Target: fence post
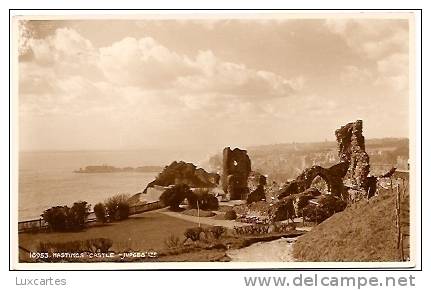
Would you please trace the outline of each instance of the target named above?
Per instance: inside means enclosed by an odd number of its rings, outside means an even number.
[[[391,176],[390,181],[391,193],[393,193],[393,185],[392,178]]]
[[[305,225],[305,220],[304,213],[304,209],[302,209],[302,223],[304,227]]]
[[[289,210],[287,207],[286,211],[287,217],[287,223],[289,226],[289,221],[290,213],[289,215]]]
[[[400,202],[401,204],[400,197],[400,188],[399,184],[397,184],[396,191],[397,191],[396,202],[396,215],[397,233],[397,246],[398,250],[400,248],[401,236],[401,231],[400,208]]]
[[[198,220],[198,224],[199,228],[201,227],[200,218],[200,212],[199,203],[200,202],[196,201],[197,205]]]

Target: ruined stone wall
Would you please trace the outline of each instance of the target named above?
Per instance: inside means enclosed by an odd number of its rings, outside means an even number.
[[[344,189],[343,182],[343,178],[347,171],[348,163],[342,162],[329,168],[324,168],[320,166],[313,166],[304,170],[296,179],[284,185],[279,192],[278,197],[280,199],[292,195],[297,194],[309,189],[314,179],[319,176],[327,183],[327,188],[333,195],[338,196],[342,195]]]
[[[369,157],[365,150],[365,142],[364,137],[362,134],[362,120],[358,120],[355,122],[349,123],[337,130],[335,133],[337,139],[339,156],[341,162],[349,162],[349,167],[345,179],[346,185],[353,187],[366,188],[366,180],[370,170]]]
[[[223,166],[222,181],[222,185],[224,192],[230,195],[230,199],[240,199],[246,195],[247,195],[249,191],[248,186],[248,178],[250,174],[251,170],[251,162],[246,150],[242,150],[237,148],[231,150],[229,146],[223,149]]]

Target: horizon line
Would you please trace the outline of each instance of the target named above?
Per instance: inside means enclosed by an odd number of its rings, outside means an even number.
[[[54,148],[48,149],[39,149],[23,150],[19,149],[18,152],[21,153],[26,153],[49,152],[122,152],[127,152],[151,150],[158,150],[156,149],[165,150],[170,150],[174,148],[177,150],[180,149],[187,149],[188,146],[180,147],[180,148],[173,146],[172,148],[162,147],[163,148],[158,147],[140,148],[128,148],[106,149],[52,149]],[[264,146],[278,145],[299,144],[327,143],[335,143],[337,140],[329,140],[325,139],[325,140],[305,142],[306,141],[296,142],[297,141],[274,143],[256,144],[240,146],[246,148],[250,148]],[[365,140],[372,140],[395,139],[401,140],[404,139],[409,139],[409,137],[381,137],[379,138],[365,138]],[[192,147],[189,149],[194,150],[198,148],[196,148]],[[238,145],[230,145],[235,147]],[[229,145],[223,147],[230,147]]]

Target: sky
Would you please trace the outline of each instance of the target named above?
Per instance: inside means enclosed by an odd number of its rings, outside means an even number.
[[[347,123],[362,118],[365,138],[408,137],[409,71],[409,24],[407,19],[326,18],[316,19],[191,19],[79,20],[19,21],[19,69],[19,128],[20,150],[130,150],[156,148],[213,150],[227,146],[241,146],[294,142],[335,141],[334,130]]]

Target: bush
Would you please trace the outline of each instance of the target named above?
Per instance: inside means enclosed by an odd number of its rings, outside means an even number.
[[[44,211],[45,212],[41,215],[44,220],[44,221],[48,223],[48,228],[54,231],[66,231],[67,229],[67,216],[69,208],[66,206],[56,206],[48,209]]]
[[[208,234],[209,232],[215,239],[219,239],[226,231],[226,228],[225,228],[222,226],[213,226],[207,229]]]
[[[217,198],[214,195],[210,194],[206,194],[202,196],[200,206],[205,210],[217,210],[219,206],[219,202]]]
[[[326,195],[319,200],[318,205],[312,204],[307,205],[303,210],[304,217],[311,221],[315,221],[319,223],[323,221],[333,215],[333,214],[344,210],[347,204],[342,200],[331,195]]]
[[[227,220],[235,220],[237,217],[237,215],[235,211],[233,210],[229,210],[225,212],[224,218]]]
[[[192,192],[188,195],[187,200],[190,208],[194,209],[198,208],[197,207],[199,203],[199,208],[203,210],[217,210],[219,206],[219,202],[217,198],[213,195],[208,193],[209,192],[204,192],[200,193],[198,192],[194,193]]]
[[[165,244],[167,248],[171,249],[178,248],[180,245],[180,241],[179,237],[176,236],[172,234],[165,240]]]
[[[90,207],[85,201],[78,201],[80,202],[75,202],[71,208],[69,209],[67,217],[68,217],[68,225],[70,230],[78,230],[84,228],[86,219],[89,213]]]
[[[121,220],[127,219],[129,217],[129,213],[130,207],[128,203],[120,203],[118,206],[118,219]]]
[[[122,220],[128,218],[130,206],[128,202],[128,195],[124,194],[118,194],[111,197],[105,201],[106,212],[110,221],[118,220]]]
[[[94,206],[94,212],[96,216],[97,221],[104,223],[107,221],[106,216],[106,211],[105,206],[101,203],[99,203]]]
[[[79,230],[84,228],[86,219],[88,215],[90,206],[84,201],[78,201],[80,202],[75,202],[71,208],[64,206],[59,206],[51,207],[43,212],[42,217],[48,224],[49,229],[56,231],[62,231]]]
[[[160,196],[159,199],[163,204],[165,206],[169,206],[171,210],[177,210],[179,209],[179,205],[184,201],[184,199],[189,197],[193,194],[188,185],[183,184],[179,184],[165,190]]]
[[[249,204],[255,202],[261,201],[262,200],[266,200],[265,190],[263,185],[260,184],[256,189],[249,194],[246,201],[248,205]],[[263,178],[265,178],[264,175]]]
[[[194,228],[189,228],[185,231],[184,235],[186,238],[185,242],[188,239],[190,239],[195,242],[196,240],[197,242],[200,238],[200,234],[205,231],[200,227],[192,227]]]

